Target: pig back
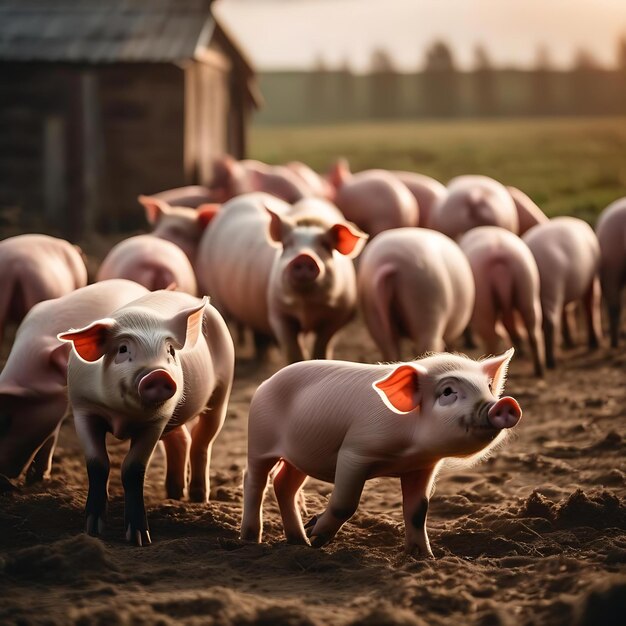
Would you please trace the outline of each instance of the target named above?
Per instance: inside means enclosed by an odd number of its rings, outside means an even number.
[[[626,198],[621,198],[611,204],[603,210],[598,219],[596,226],[596,232],[599,242],[601,253],[603,267],[607,268],[611,268],[619,272],[626,272],[625,263],[626,265]]]
[[[246,194],[226,204],[202,237],[196,263],[196,274],[202,290],[209,295],[220,312],[241,322],[260,332],[271,333],[268,317],[267,293],[271,269],[278,250],[269,243],[267,232],[270,219],[265,209],[265,204],[286,214],[290,206],[266,194]]]

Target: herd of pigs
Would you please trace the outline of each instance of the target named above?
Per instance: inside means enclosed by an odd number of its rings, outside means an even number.
[[[626,197],[612,203],[600,216],[595,229],[573,216],[548,219],[525,193],[484,176],[459,176],[445,186],[424,174],[370,169],[352,175],[345,161],[339,161],[324,178],[302,163],[274,166],[224,157],[216,162],[212,186],[175,189],[140,198],[153,232],[125,239],[109,251],[91,285],[80,249],[63,240],[32,233],[0,241],[0,340],[7,324],[21,322],[0,379],[0,476],[4,490],[23,474],[29,484],[49,477],[59,428],[70,408],[86,460],[89,488],[85,511],[87,534],[100,536],[105,523],[110,465],[106,444],[107,433],[131,443],[122,467],[126,538],[137,546],[151,543],[142,490],[146,469],[159,440],[164,444],[167,461],[165,492],[169,498],[207,502],[211,448],[225,420],[234,374],[235,346],[228,327],[240,339],[251,330],[258,362],[276,343],[287,365],[259,387],[250,404],[241,538],[250,541],[262,540],[262,501],[271,476],[288,542],[324,546],[356,511],[365,481],[377,476],[400,476],[407,553],[431,557],[425,524],[436,472],[447,457],[475,460],[497,446],[523,414],[516,400],[502,395],[509,359],[528,344],[536,376],[555,366],[558,340],[571,341],[574,308],[583,304],[590,349],[601,343],[600,286],[606,302],[611,345],[618,347],[621,293],[626,281]],[[385,363],[367,364],[331,360],[338,332],[355,316],[358,309]],[[325,511],[303,524],[301,488],[308,475],[335,484]],[[478,338],[485,353],[507,352],[477,361],[445,351],[458,347],[462,338],[466,343]],[[409,338],[419,359],[402,363],[401,338]]]

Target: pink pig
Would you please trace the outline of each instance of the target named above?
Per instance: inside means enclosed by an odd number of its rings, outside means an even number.
[[[187,484],[187,465],[191,467],[190,499],[205,503],[208,493],[208,462],[212,445],[223,424],[233,379],[234,348],[224,321],[206,299],[200,300],[182,292],[158,291],[142,297],[115,311],[110,317],[97,320],[79,330],[71,330],[59,335],[59,339],[72,342],[73,348],[68,367],[68,391],[77,432],[85,453],[89,482],[89,492],[85,510],[87,534],[97,535],[102,532],[107,502],[109,460],[106,448],[106,433],[111,432],[117,439],[131,439],[130,449],[122,467],[122,480],[125,492],[125,526],[127,539],[137,545],[147,545],[151,541],[144,507],[143,484],[146,469],[158,441],[163,438],[168,457],[166,484],[168,497],[181,499]],[[191,442],[184,424],[197,416],[198,420],[191,433]]]
[[[585,221],[572,217],[557,217],[544,224],[540,224],[530,229],[523,237],[535,258],[539,272],[541,285],[540,292],[547,368],[555,368],[555,343],[560,334],[563,312],[567,306],[580,300],[584,301],[588,330],[588,340],[590,349],[597,348],[601,337],[600,308],[600,286],[598,277],[600,256],[599,243],[593,230]]]
[[[519,220],[514,200],[508,190],[500,183],[486,176],[467,176],[454,177],[448,184],[447,195],[435,205],[430,218],[429,227],[439,231],[454,239],[458,239],[462,234],[474,227],[486,225],[493,225],[502,227],[517,234],[519,227]]]
[[[506,187],[514,201],[517,212],[519,224],[518,234],[521,236],[535,225],[545,223],[549,221],[549,219],[530,197],[519,189],[511,186]]]
[[[123,240],[112,248],[100,266],[96,277],[97,281],[115,278],[123,278],[137,282],[152,291],[167,288],[170,284],[175,283],[178,290],[194,295],[197,295],[197,285],[193,268],[188,258],[179,246],[166,240],[150,235],[140,235]]]
[[[356,512],[365,482],[374,477],[393,476],[401,478],[406,551],[413,555],[432,556],[426,530],[426,517],[435,477],[443,459],[480,457],[504,439],[505,433],[519,422],[522,412],[517,402],[511,397],[501,397],[508,365],[513,353],[512,349],[502,355],[477,362],[459,355],[439,354],[407,363],[375,365],[336,361],[309,361],[285,367],[258,388],[251,402],[248,432],[248,463],[244,478],[244,503],[241,536],[244,540],[260,542],[262,532],[262,503],[270,472],[280,462],[273,482],[287,540],[292,543],[306,543],[305,529],[313,547],[320,547],[331,541],[343,524]],[[297,503],[300,489],[308,476],[334,484],[327,509],[303,526]]]
[[[298,161],[291,161],[285,166],[295,173],[309,188],[311,196],[324,199],[330,200],[334,199],[335,192],[334,188],[327,179],[321,176],[306,164]]]
[[[292,219],[290,206],[266,194],[246,194],[227,203],[201,242],[196,267],[197,276],[203,289],[212,295],[217,306],[227,317],[232,318],[256,331],[258,357],[262,356],[263,336],[275,336],[288,362],[306,358],[300,340],[303,333],[314,334],[313,358],[330,358],[334,334],[354,316],[356,305],[356,281],[352,258],[360,252],[367,236],[352,225],[343,221],[326,221],[333,213],[332,207],[325,206],[329,213],[319,215],[296,212]]]
[[[0,473],[9,478],[17,478],[28,467],[27,480],[31,482],[49,477],[56,439],[68,406],[66,385],[68,360],[70,348],[67,344],[59,344],[56,335],[73,324],[86,324],[95,318],[105,316],[117,308],[147,293],[144,287],[128,280],[110,280],[83,287],[61,297],[40,303],[33,307],[20,326],[6,364],[0,375]]]
[[[171,206],[197,208],[204,204],[210,203],[214,202],[211,191],[208,187],[197,185],[191,185],[183,187],[165,190],[151,195],[150,197],[163,201]]]
[[[406,185],[417,201],[419,212],[419,221],[418,225],[421,227],[429,227],[431,217],[434,207],[437,203],[442,202],[447,193],[446,187],[442,183],[431,177],[418,173],[402,171],[392,171],[391,173],[399,179],[402,183]]]
[[[165,201],[153,196],[139,196],[138,200],[145,208],[147,221],[153,226],[152,235],[176,244],[187,256],[192,264],[195,260],[199,242],[206,227],[218,212],[220,205],[216,204],[201,204],[197,209],[181,206],[171,206]]]
[[[441,350],[462,333],[470,319],[474,303],[474,281],[469,263],[456,243],[441,233],[421,228],[404,228],[385,231],[367,246],[361,257],[358,269],[358,286],[360,305],[367,326],[385,361],[401,359],[400,340],[402,336],[410,337],[418,354]]]
[[[341,160],[334,165],[329,175],[330,180],[336,189],[335,203],[346,219],[353,222],[360,228],[373,237],[385,230],[407,226],[417,226],[419,219],[419,209],[415,198],[406,186],[391,173],[384,170],[366,170],[353,175],[350,171],[347,162]]]
[[[597,221],[596,228],[601,253],[600,272],[603,293],[606,301],[612,347],[618,347],[622,292],[626,284],[626,198],[621,198],[611,204],[602,212]]]
[[[535,260],[527,245],[516,235],[502,228],[494,226],[481,226],[464,233],[458,244],[469,259],[474,277],[476,296],[471,326],[483,340],[486,350],[493,354],[499,349],[502,338],[498,328],[498,320],[502,321],[509,336],[518,350],[521,340],[517,328],[515,313],[519,313],[526,329],[533,356],[535,375],[542,376],[545,362],[543,340],[539,274]]]
[[[8,321],[19,323],[33,306],[41,301],[60,297],[87,284],[87,270],[79,249],[65,240],[38,234],[27,234],[9,238],[0,242],[0,327],[0,343],[2,342],[3,332]]]

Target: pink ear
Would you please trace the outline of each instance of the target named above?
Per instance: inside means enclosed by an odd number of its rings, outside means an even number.
[[[492,381],[491,388],[494,395],[498,397],[502,394],[510,361],[515,352],[514,348],[511,348],[501,355],[483,360],[479,363],[485,373]]]
[[[168,328],[172,331],[174,341],[177,345],[177,349],[182,349],[184,346],[191,347],[196,343],[202,330],[202,325],[205,308],[209,301],[208,297],[204,296],[200,304],[190,307],[179,312],[172,318],[168,324]]]
[[[419,407],[421,402],[421,394],[419,377],[427,373],[425,369],[417,364],[411,365],[401,365],[397,367],[386,377],[373,383],[373,387],[379,395],[386,406],[394,412],[402,414],[408,413]]]
[[[170,212],[170,205],[163,200],[149,196],[140,195],[137,200],[145,207],[147,221],[151,224],[156,224],[162,216],[162,215]]]
[[[328,180],[335,189],[340,189],[347,181],[351,176],[351,174],[348,162],[344,157],[332,165],[328,175]]]
[[[95,362],[104,355],[106,342],[117,322],[112,319],[102,319],[94,322],[85,328],[77,330],[72,330],[56,335],[60,341],[72,342],[75,351],[82,360],[89,362]]]
[[[275,212],[266,205],[264,206],[271,219],[268,231],[270,240],[276,243],[282,243],[286,234],[293,226],[292,222],[286,218],[281,217],[278,213]]]
[[[331,227],[328,231],[335,249],[342,254],[354,258],[360,253],[369,236],[353,225],[349,223],[338,223]]]
[[[217,214],[220,208],[220,204],[206,203],[198,206],[196,210],[197,212],[197,221],[200,228],[204,230],[206,227]]]

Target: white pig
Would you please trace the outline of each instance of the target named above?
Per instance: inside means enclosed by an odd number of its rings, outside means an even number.
[[[80,250],[65,240],[39,234],[28,234],[7,238],[0,242],[0,344],[5,326],[8,320],[19,323],[33,306],[41,301],[60,297],[87,284],[87,270]]]
[[[434,479],[442,460],[449,457],[466,458],[484,454],[504,437],[505,432],[519,422],[522,410],[512,397],[501,397],[508,365],[513,353],[512,349],[502,355],[477,362],[459,355],[439,354],[407,363],[371,365],[337,361],[309,361],[285,367],[258,388],[250,407],[248,441],[248,462],[244,477],[244,505],[241,534],[242,540],[261,541],[262,521],[261,507],[270,472],[281,461],[273,482],[287,540],[293,543],[306,543],[305,532],[297,503],[300,489],[308,475],[334,485],[328,506],[323,514],[314,517],[306,526],[313,547],[321,547],[330,541],[357,509],[365,481],[374,477],[399,476],[401,480],[407,552],[415,555],[432,556],[426,530],[426,517]]]
[[[470,319],[474,303],[474,281],[469,263],[457,244],[443,234],[423,228],[401,228],[382,232],[367,246],[360,259],[358,270],[358,289],[360,306],[368,329],[386,361],[401,359],[400,342],[401,336],[408,336],[412,341],[418,355],[430,351],[441,351],[462,333]]]
[[[106,509],[109,465],[105,436],[110,431],[117,439],[131,439],[130,450],[122,466],[122,481],[125,493],[125,526],[127,539],[137,545],[147,545],[151,541],[144,507],[143,484],[146,469],[158,441],[163,438],[168,456],[166,484],[168,497],[181,498],[187,483],[187,464],[191,466],[190,499],[205,503],[208,493],[208,464],[212,444],[223,424],[233,378],[234,348],[224,321],[206,299],[200,300],[182,292],[158,291],[142,297],[115,311],[110,317],[94,321],[86,327],[60,334],[59,339],[72,342],[73,348],[68,367],[68,391],[77,432],[85,453],[89,482],[89,491],[85,512],[87,533],[98,536],[102,531]],[[191,444],[184,424],[198,415],[198,420],[191,433]]]
[[[360,251],[367,237],[352,224],[342,221],[330,224],[326,218],[299,214],[290,219],[291,206],[260,193],[243,195],[226,204],[201,242],[195,270],[202,287],[211,294],[221,311],[230,318],[249,326],[260,335],[274,335],[289,363],[306,358],[300,340],[303,333],[315,334],[312,358],[330,358],[334,334],[354,316],[356,305],[356,279],[352,260]]]
[[[626,198],[621,198],[610,205],[601,213],[596,225],[596,231],[598,238],[601,252],[600,273],[603,294],[606,301],[610,329],[611,347],[618,347],[622,292],[626,284]]]
[[[540,277],[540,292],[547,368],[555,368],[556,339],[560,336],[561,322],[565,308],[579,301],[584,302],[588,331],[588,341],[590,349],[597,349],[601,337],[599,268],[600,250],[597,238],[591,227],[585,221],[572,217],[557,217],[546,223],[537,225],[525,233],[523,239],[530,249],[536,261]]]
[[[488,352],[493,354],[499,349],[502,338],[498,327],[501,320],[511,340],[518,350],[521,340],[517,327],[516,312],[520,315],[527,333],[533,357],[535,374],[542,377],[545,362],[543,340],[539,274],[535,260],[527,245],[516,235],[505,229],[494,226],[482,226],[470,230],[461,237],[459,245],[468,258],[473,272],[476,289],[476,298],[470,327],[482,338]]]
[[[67,363],[70,351],[69,345],[59,343],[56,336],[72,324],[85,325],[95,318],[106,316],[119,307],[147,293],[146,289],[134,282],[126,280],[108,280],[81,288],[61,297],[40,303],[33,307],[19,327],[6,364],[0,375],[0,473],[9,478],[17,478],[27,468],[27,482],[33,482],[49,477],[56,439],[68,406],[66,382],[67,376]]]

